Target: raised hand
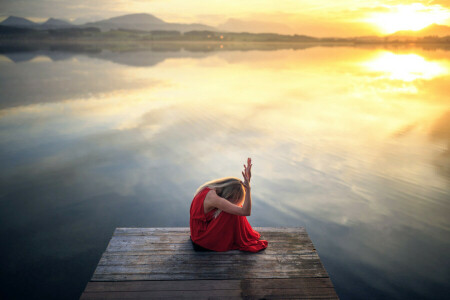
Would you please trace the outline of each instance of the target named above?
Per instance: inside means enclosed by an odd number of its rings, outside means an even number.
[[[243,185],[247,188],[251,187],[250,186],[251,174],[251,166],[252,168],[251,158],[248,158],[247,163],[247,167],[244,163],[244,171],[242,171],[242,176],[243,174],[244,180]]]

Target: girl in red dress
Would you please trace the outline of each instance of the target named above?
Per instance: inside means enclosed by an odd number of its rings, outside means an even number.
[[[247,167],[244,163],[244,170],[242,173],[245,182],[233,177],[222,178],[208,182],[199,187],[192,202],[190,210],[190,223],[191,239],[196,249],[203,249],[217,251],[225,251],[237,249],[244,251],[257,252],[266,248],[269,242],[260,239],[260,234],[252,229],[246,217],[251,215],[251,190],[250,186],[252,159],[248,158]]]

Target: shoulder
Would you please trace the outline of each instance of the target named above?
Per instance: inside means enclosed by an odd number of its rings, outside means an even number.
[[[209,189],[209,190],[206,195],[204,201],[209,206],[213,207],[217,207],[219,201],[220,203],[223,199],[218,195],[214,189]]]
[[[210,198],[209,199],[218,197],[218,196],[215,190],[213,189],[211,189],[207,187],[206,198]]]

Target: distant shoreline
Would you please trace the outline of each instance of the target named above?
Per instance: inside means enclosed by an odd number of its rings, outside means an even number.
[[[58,44],[67,43],[103,44],[132,43],[177,43],[181,44],[190,43],[215,44],[299,44],[329,44],[338,45],[343,44],[360,45],[368,44],[391,45],[403,45],[407,44],[412,45],[433,44],[450,45],[450,37],[425,40],[427,39],[407,40],[361,40],[357,38],[341,39],[332,40],[326,39],[320,39],[308,41],[273,40],[198,40],[182,39],[178,40],[174,39],[157,39],[153,40],[133,39],[104,39],[82,38],[71,37],[65,38],[32,38],[8,37],[0,36],[0,42],[19,43],[60,43]]]
[[[450,51],[450,44],[436,43],[379,43],[323,42],[236,42],[229,41],[227,42],[207,41],[101,41],[97,42],[90,40],[73,40],[68,39],[64,40],[11,40],[7,41],[1,40],[0,47],[0,53],[43,51],[57,51],[77,53],[99,53],[105,50],[115,52],[144,51],[169,52],[177,52],[181,51],[196,52],[231,51],[263,51],[286,50],[305,50],[310,48],[321,47],[333,48],[346,47],[365,49],[384,49],[398,51],[412,49],[419,49],[427,51],[433,51],[437,50]]]
[[[120,28],[102,32],[99,28],[93,27],[38,30],[5,26],[0,26],[0,41],[29,42],[66,43],[67,41],[80,43],[104,44],[121,42],[136,43],[161,42],[170,42],[187,43],[196,42],[217,44],[242,43],[257,43],[310,44],[384,44],[439,44],[450,45],[450,35],[442,37],[436,36],[414,37],[416,36],[390,36],[380,37],[374,36],[342,38],[334,37],[321,38],[304,35],[286,35],[271,33],[227,32],[205,31],[190,31],[186,32],[163,30],[143,31],[145,30],[133,30]]]
[[[326,46],[368,46],[372,45],[377,46],[390,46],[409,47],[429,45],[432,46],[440,46],[439,48],[450,48],[450,42],[422,41],[408,42],[396,41],[384,42],[340,41],[215,41],[193,40],[115,40],[111,39],[105,40],[83,39],[76,38],[54,39],[5,39],[0,37],[1,46],[8,45],[86,45],[97,46],[120,45],[128,44],[129,45],[161,45],[165,44],[170,45],[205,45],[218,46],[249,45],[277,45],[290,46],[303,45]]]

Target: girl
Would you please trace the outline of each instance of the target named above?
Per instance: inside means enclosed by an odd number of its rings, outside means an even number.
[[[228,177],[215,180],[206,183],[198,188],[191,205],[190,212],[190,221],[191,239],[196,250],[203,250],[224,251],[238,249],[244,251],[257,252],[267,247],[268,242],[264,240],[259,240],[260,234],[252,229],[246,217],[251,215],[251,190],[250,186],[251,172],[251,158],[248,158],[247,167],[244,163],[244,170],[242,174],[244,178],[244,182],[235,177]]]

